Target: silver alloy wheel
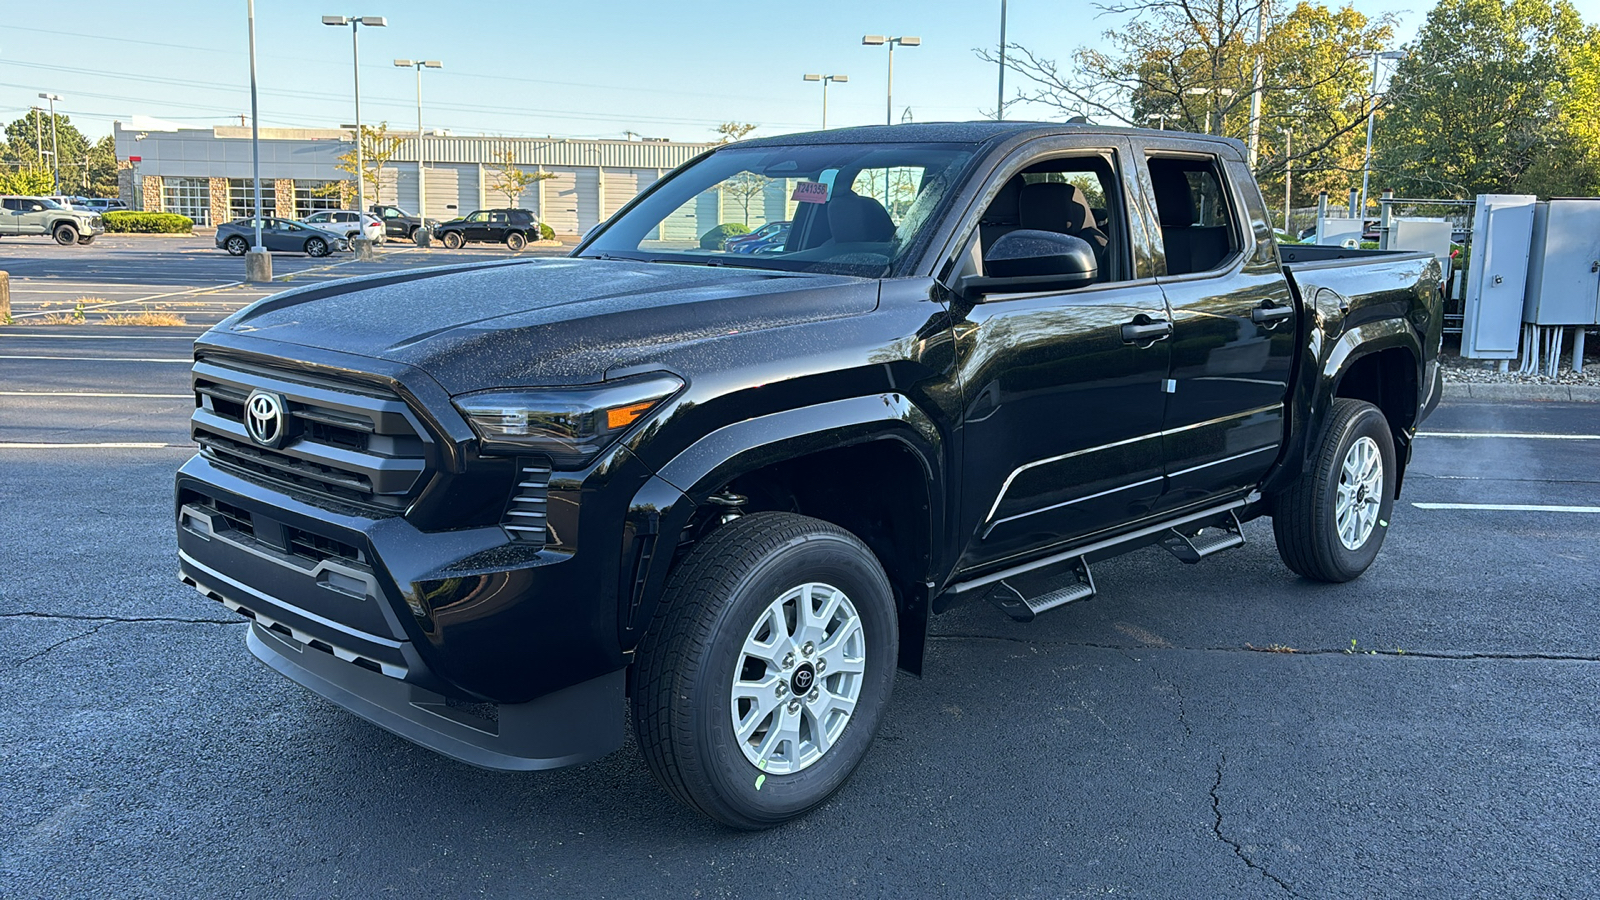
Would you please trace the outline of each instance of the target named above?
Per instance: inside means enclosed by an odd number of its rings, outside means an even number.
[[[1382,456],[1379,447],[1371,437],[1361,436],[1350,448],[1341,467],[1335,513],[1338,534],[1342,544],[1349,550],[1358,550],[1366,543],[1378,521],[1382,504],[1383,476]]]
[[[791,588],[765,609],[747,636],[735,667],[731,695],[731,719],[735,737],[748,760],[767,774],[780,775],[798,772],[817,762],[837,742],[855,711],[864,678],[866,640],[860,615],[844,592],[828,584],[813,582]]]

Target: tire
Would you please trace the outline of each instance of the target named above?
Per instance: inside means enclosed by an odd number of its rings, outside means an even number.
[[[312,237],[307,240],[304,246],[304,249],[307,255],[313,257],[324,257],[328,255],[330,251],[327,243],[322,238]]]
[[[420,226],[418,227],[412,227],[407,233],[406,238],[413,243],[415,243],[420,230]]]
[[[224,246],[226,250],[230,255],[237,256],[243,256],[248,250],[248,243],[242,236],[232,236],[225,241]]]
[[[527,246],[528,242],[527,237],[521,233],[517,232],[513,232],[508,234],[505,240],[506,246],[513,252],[520,252]]]
[[[63,223],[56,226],[53,233],[54,240],[60,245],[65,246],[70,246],[76,243],[79,238],[79,233],[75,227],[69,224]]]
[[[1384,413],[1368,402],[1342,398],[1333,401],[1324,430],[1315,448],[1308,469],[1276,499],[1273,520],[1275,540],[1282,560],[1293,571],[1311,580],[1340,583],[1359,577],[1374,561],[1384,541],[1393,507],[1397,452]],[[1341,493],[1348,499],[1341,519]]]
[[[452,231],[445,234],[441,239],[445,248],[452,250],[459,249],[463,243],[463,239],[460,233]]]
[[[877,731],[892,690],[899,646],[895,598],[880,564],[869,549],[849,533],[826,522],[788,513],[764,512],[741,517],[714,532],[675,567],[634,665],[631,699],[636,740],[654,777],[674,798],[727,825],[749,831],[775,826],[816,808],[842,786],[866,754]],[[803,605],[828,617],[820,629],[790,627]],[[855,690],[853,711],[834,705]],[[742,714],[748,737],[741,739],[734,716]],[[773,646],[758,659],[749,648],[765,643]],[[749,688],[747,696],[736,698],[741,683]]]

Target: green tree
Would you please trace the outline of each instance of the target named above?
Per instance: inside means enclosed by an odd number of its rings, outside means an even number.
[[[1578,192],[1594,185],[1594,169],[1572,164],[1593,156],[1592,147],[1573,147],[1574,128],[1583,133],[1582,112],[1569,106],[1583,101],[1583,87],[1571,83],[1572,75],[1594,60],[1587,49],[1595,39],[1568,0],[1443,0],[1433,9],[1395,73],[1377,135],[1375,169],[1384,185],[1408,195],[1469,197],[1487,192],[1544,194]],[[1563,119],[1562,96],[1568,98],[1568,115]]]
[[[52,124],[49,112],[30,110],[26,115],[7,124],[5,128],[5,143],[0,148],[0,162],[13,171],[52,171]],[[60,191],[73,194],[85,189],[85,176],[91,166],[91,143],[72,123],[67,115],[57,113],[55,117],[55,143],[60,155]],[[115,177],[113,168],[111,195],[115,195]]]
[[[539,182],[554,177],[554,173],[546,172],[541,169],[533,173],[521,168],[516,164],[514,151],[507,149],[495,154],[495,162],[489,167],[495,174],[495,190],[505,195],[507,199],[507,206],[516,207],[523,193]]]
[[[1590,196],[1600,193],[1600,33],[1591,32],[1586,42],[1574,51],[1568,75],[1556,87],[1557,126],[1565,138],[1563,146],[1566,151],[1558,162],[1570,165],[1571,180],[1564,191],[1552,192]]]
[[[383,170],[386,164],[396,156],[404,139],[399,136],[389,135],[386,121],[376,126],[361,125],[362,171],[358,172],[355,148],[352,141],[351,149],[337,158],[336,168],[358,177],[363,177],[369,205],[379,202],[379,192],[383,182]]]
[[[724,144],[733,142],[743,138],[758,128],[758,125],[748,123],[726,122],[718,126],[714,129],[719,136],[718,144]]]
[[[750,223],[750,209],[753,201],[764,194],[772,179],[754,172],[744,171],[723,182],[721,187],[737,201],[741,203],[744,216],[743,224],[748,227]]]

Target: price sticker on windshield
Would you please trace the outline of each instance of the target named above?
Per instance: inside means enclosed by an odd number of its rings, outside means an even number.
[[[828,201],[828,185],[822,182],[806,181],[801,181],[796,184],[790,200],[798,202],[823,204]]]

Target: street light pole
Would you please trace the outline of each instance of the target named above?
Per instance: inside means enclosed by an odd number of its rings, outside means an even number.
[[[41,167],[43,162],[42,139],[42,123],[45,110],[34,105],[33,107],[29,107],[34,114],[34,119],[36,127],[36,151]]]
[[[1370,54],[1373,60],[1373,70],[1371,94],[1368,104],[1369,111],[1367,127],[1366,145],[1363,164],[1360,198],[1359,216],[1364,219],[1367,202],[1376,107],[1380,59],[1396,60],[1405,58],[1406,54],[1402,51],[1375,51]]]
[[[998,83],[996,121],[1004,120],[1004,81],[1006,42],[1007,12],[1007,0],[1001,0]]]
[[[827,90],[830,82],[847,83],[849,79],[848,75],[822,74],[805,74],[802,79],[808,82],[820,82],[822,86],[822,129],[827,130]]]
[[[1212,95],[1220,95],[1224,97],[1232,97],[1236,92],[1231,88],[1213,88],[1191,87],[1183,92],[1188,95],[1207,96],[1204,133],[1211,134],[1211,115],[1213,102],[1208,98]]]
[[[442,62],[435,60],[420,60],[398,59],[393,61],[396,67],[414,67],[416,71],[417,121],[418,210],[417,215],[426,220],[426,201],[425,172],[423,156],[422,86],[421,73],[423,68],[442,69]]]
[[[270,257],[262,243],[263,213],[259,145],[259,127],[254,0],[247,0],[247,9],[251,95],[251,133],[254,193],[253,220],[254,243],[246,258],[246,282],[268,282],[272,280]]]
[[[908,47],[920,46],[921,42],[920,37],[909,36],[899,37],[888,37],[880,35],[865,35],[862,40],[862,44],[872,46],[887,45],[889,49],[887,90],[886,101],[886,125],[893,125],[892,99],[893,79],[893,57],[894,49],[897,44]]]
[[[38,97],[49,101],[49,109],[52,127],[52,157],[53,179],[53,192],[60,194],[59,162],[58,142],[56,118],[54,111],[54,102],[64,99],[59,95],[41,92]]]
[[[1290,228],[1292,189],[1292,127],[1280,127],[1276,129],[1285,135],[1285,189],[1284,212],[1284,229],[1287,233]]]
[[[324,25],[341,27],[347,25],[352,29],[354,88],[357,201],[357,237],[351,242],[357,259],[372,258],[371,245],[365,235],[366,224],[363,216],[367,213],[364,188],[365,175],[363,137],[361,127],[359,80],[359,47],[358,32],[360,24],[372,27],[386,27],[386,17],[363,16],[324,16],[320,19]]]
[[[1251,171],[1255,171],[1259,157],[1259,138],[1262,94],[1264,87],[1264,56],[1262,48],[1267,0],[1257,0],[1256,46],[1251,103],[1251,115],[1248,139],[1248,160]]]

